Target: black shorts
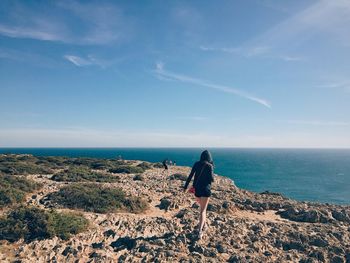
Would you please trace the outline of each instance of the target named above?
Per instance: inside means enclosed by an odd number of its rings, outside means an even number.
[[[211,195],[211,190],[210,186],[208,186],[204,188],[196,188],[195,191],[195,196],[198,197],[210,197]]]
[[[164,164],[163,165],[165,170],[168,170],[168,165]]]

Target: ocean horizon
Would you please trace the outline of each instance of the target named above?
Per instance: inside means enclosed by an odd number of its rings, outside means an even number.
[[[350,205],[350,149],[300,148],[209,148],[213,156],[215,167],[215,173],[232,179],[238,187],[255,192],[269,191],[281,193],[287,197],[301,201],[308,201],[346,205]],[[7,147],[0,149],[0,153],[27,154],[38,156],[58,156],[104,158],[116,158],[120,156],[125,159],[132,160],[142,160],[152,162],[160,162],[166,158],[181,166],[191,166],[198,159],[201,152],[204,148],[162,147],[147,148],[135,147],[111,148],[73,147],[52,148],[48,147],[27,148]]]

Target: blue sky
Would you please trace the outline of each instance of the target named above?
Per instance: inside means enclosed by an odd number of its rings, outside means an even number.
[[[2,0],[0,7],[0,146],[29,147],[55,146],[62,147],[114,147],[118,146],[161,147],[174,146],[197,147],[350,147],[350,2],[346,0],[322,1],[271,0],[229,1],[13,1]]]

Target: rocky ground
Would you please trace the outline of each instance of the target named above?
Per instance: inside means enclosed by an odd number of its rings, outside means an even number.
[[[150,209],[144,214],[121,213],[101,214],[82,212],[91,223],[91,228],[65,241],[55,238],[47,240],[36,241],[26,244],[22,241],[11,244],[3,241],[0,248],[0,262],[350,262],[350,207],[294,201],[279,194],[266,192],[258,194],[237,188],[231,180],[220,176],[216,176],[208,211],[208,228],[202,241],[197,239],[196,229],[199,212],[199,208],[192,194],[181,192],[184,176],[165,176],[161,168],[154,168],[143,173],[143,180],[134,180],[133,174],[122,174],[118,182],[105,184],[114,187],[121,187],[127,193],[142,197],[150,202]],[[68,182],[57,182],[50,180],[51,175],[29,175],[28,177],[43,183],[44,187],[39,192],[28,196],[27,203],[47,209],[54,205],[45,201],[45,196],[49,193],[57,190]],[[170,175],[177,174],[188,175],[189,167],[171,167]]]

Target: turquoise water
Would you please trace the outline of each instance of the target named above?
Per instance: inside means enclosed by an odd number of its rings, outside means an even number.
[[[258,192],[267,190],[282,193],[286,196],[299,200],[315,201],[342,204],[350,204],[350,150],[288,149],[250,149],[223,148],[219,149],[209,149],[212,153],[215,164],[215,173],[232,178],[239,187]],[[155,162],[159,162],[166,158],[176,161],[178,165],[190,166],[198,159],[202,149],[196,148],[76,148],[0,148],[0,153],[28,153],[40,156],[58,156],[81,157],[114,158],[120,155],[125,159],[135,159]]]

